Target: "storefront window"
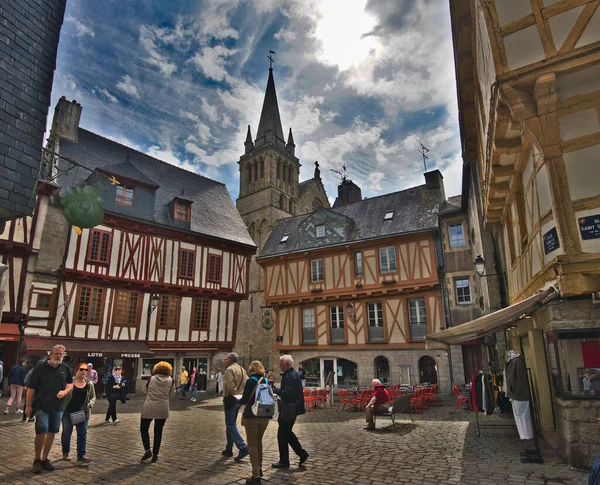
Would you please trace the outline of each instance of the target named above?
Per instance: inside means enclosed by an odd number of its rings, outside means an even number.
[[[600,329],[573,330],[556,331],[547,333],[548,353],[548,363],[551,373],[554,393],[559,397],[566,399],[600,399]]]
[[[170,363],[174,367],[174,358],[157,358],[155,359],[143,359],[142,370],[142,378],[151,376],[153,367],[159,362],[164,361]]]

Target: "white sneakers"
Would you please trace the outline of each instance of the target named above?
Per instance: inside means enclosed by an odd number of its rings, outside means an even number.
[[[195,402],[198,400],[194,398],[191,398],[190,400],[191,402]]]
[[[16,412],[16,414],[23,414],[23,410],[19,409],[17,409]]]
[[[115,425],[119,424],[121,422],[119,421],[121,420],[117,419],[112,423]]]

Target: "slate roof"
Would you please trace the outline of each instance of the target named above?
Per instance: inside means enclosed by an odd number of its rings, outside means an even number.
[[[462,208],[462,195],[459,195],[450,197],[443,203],[440,213],[443,214],[451,213],[460,211]]]
[[[78,143],[73,143],[61,138],[60,145],[60,154],[91,168],[102,168],[109,171],[117,169],[127,170],[131,177],[138,171],[144,175],[145,179],[140,181],[158,186],[155,193],[154,222],[164,226],[172,227],[165,207],[176,197],[182,197],[193,202],[191,211],[190,232],[224,240],[255,248],[255,245],[224,184],[169,164],[86,130],[79,128]],[[81,186],[90,175],[86,170],[74,169],[59,178],[58,185],[64,189],[76,185]],[[125,167],[128,154],[130,158],[127,162],[132,169]]]
[[[126,161],[126,162],[118,164],[111,165],[103,167],[102,169],[115,175],[120,175],[126,178],[141,182],[149,186],[158,187],[157,181],[152,180],[139,170],[130,163],[130,161]]]
[[[315,212],[281,220],[274,228],[260,253],[259,258],[265,258],[282,254],[343,244],[354,243],[374,239],[413,233],[424,232],[437,229],[441,195],[439,190],[427,189],[425,184],[405,190],[368,199],[355,203],[331,209],[321,208]],[[332,237],[319,238],[307,237],[300,232],[310,218],[314,218],[316,224],[326,220],[326,231],[333,229]],[[355,223],[349,231],[327,227],[327,218],[332,224],[342,215]],[[385,213],[394,210],[393,220],[384,221]],[[285,234],[289,234],[289,239],[284,243],[279,242]],[[328,218],[328,214],[336,216]]]

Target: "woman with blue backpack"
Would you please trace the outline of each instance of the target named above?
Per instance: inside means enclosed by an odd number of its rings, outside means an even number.
[[[246,436],[252,471],[252,477],[246,480],[246,484],[252,485],[261,483],[263,454],[262,443],[262,438],[273,415],[275,403],[272,390],[265,376],[266,370],[260,361],[253,361],[248,368],[248,373],[250,377],[246,382],[243,394],[239,404],[245,404],[245,408],[242,416],[242,424],[246,430]]]

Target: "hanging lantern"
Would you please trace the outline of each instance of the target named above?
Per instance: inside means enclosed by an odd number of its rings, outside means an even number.
[[[96,188],[88,185],[82,188],[78,187],[74,187],[67,190],[66,194],[61,199],[64,211],[64,215],[68,222],[77,228],[91,228],[101,223],[104,218],[104,209],[103,211],[104,200],[98,196]]]

